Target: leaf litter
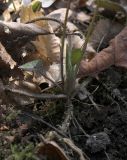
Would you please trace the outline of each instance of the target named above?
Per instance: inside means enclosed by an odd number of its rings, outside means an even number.
[[[93,31],[90,37],[90,40],[87,45],[86,52],[80,64],[76,81],[74,81],[73,74],[68,76],[72,79],[64,92],[60,92],[62,88],[61,83],[61,41],[66,14],[66,7],[69,2],[64,0],[60,1],[55,0],[41,1],[42,9],[39,1],[30,3],[25,1],[21,4],[18,0],[13,0],[10,6],[2,7],[10,2],[1,1],[0,12],[1,13],[0,20],[0,74],[0,116],[0,137],[2,141],[0,143],[0,159],[15,159],[18,155],[18,159],[34,159],[53,158],[62,160],[75,159],[85,160],[86,159],[109,159],[113,160],[120,159],[126,159],[126,139],[120,138],[126,136],[126,116],[127,110],[126,83],[127,77],[126,70],[127,66],[126,63],[127,59],[126,52],[126,25],[124,21],[126,17],[126,3],[122,1],[117,2],[100,0],[96,2],[99,8],[98,12],[99,18],[97,18],[93,25]],[[88,0],[77,0],[71,1],[70,5],[69,16],[67,24],[67,29],[65,33],[66,44],[64,50],[64,63],[63,67],[67,69],[66,64],[66,55],[67,45],[72,44],[68,47],[75,49],[72,53],[71,58],[70,65],[74,70],[81,58],[80,52],[85,42],[88,38],[84,36],[92,19],[94,7],[95,7],[94,1]],[[66,100],[71,92],[72,98],[71,103]],[[114,13],[109,18],[106,14],[109,10]],[[52,135],[49,134],[47,139],[48,132],[53,130],[57,131]],[[76,91],[77,95],[73,97],[73,88],[77,89]],[[78,98],[82,87],[81,97],[86,98]],[[64,79],[67,80],[67,76],[64,71]],[[25,24],[32,20],[36,21],[28,24]],[[48,88],[42,88],[46,83]],[[124,17],[119,15],[122,11]],[[87,79],[88,75],[93,77]],[[68,112],[68,102],[70,107]],[[41,17],[41,20],[36,20]],[[73,105],[73,112],[71,111]],[[4,152],[2,149],[4,146]],[[66,94],[68,88],[68,93]]]

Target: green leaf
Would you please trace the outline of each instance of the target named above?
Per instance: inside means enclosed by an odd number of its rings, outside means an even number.
[[[41,8],[41,2],[39,0],[35,0],[31,2],[33,12],[34,11],[35,12],[40,10]]]
[[[43,65],[42,60],[38,59],[39,60],[35,60],[24,64],[18,67],[19,68],[26,71],[40,71],[38,70],[43,68]]]
[[[74,49],[73,51],[72,49],[71,58],[71,62],[73,66],[79,63],[82,57],[82,53],[81,49]]]

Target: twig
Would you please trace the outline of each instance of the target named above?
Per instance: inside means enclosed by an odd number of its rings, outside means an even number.
[[[86,36],[85,43],[83,45],[82,50],[84,54],[86,52],[86,48],[90,38],[91,33],[93,30],[93,28],[96,17],[98,11],[98,7],[96,7],[94,13],[92,20],[88,28],[88,31]]]
[[[67,23],[68,15],[70,7],[71,0],[69,0],[67,4],[67,8],[64,22],[63,35],[61,41],[61,46],[62,44],[61,49],[61,58],[60,56],[61,64],[61,77],[63,88],[64,90],[64,69],[63,65],[64,51],[64,45],[66,33],[66,30],[67,26],[66,28]]]
[[[105,150],[104,152],[107,158],[107,160],[110,160],[109,156]]]
[[[81,126],[77,120],[75,116],[74,115],[74,119],[79,128],[83,133],[85,136],[85,137],[89,138],[91,136],[85,132],[85,131]]]
[[[62,138],[61,135],[57,135],[59,134],[54,131],[51,131],[49,134],[50,140],[58,139],[56,140],[59,141],[61,143],[62,141],[62,143],[67,145],[68,146],[75,152],[80,156],[80,160],[87,160],[85,159],[90,160],[88,156],[79,148],[78,148],[70,138]]]
[[[58,133],[63,137],[67,137],[66,134],[65,134],[53,126],[49,123],[44,120],[38,116],[30,113],[24,112],[23,113],[19,113],[25,115],[31,118],[36,121],[40,122],[46,125]]]
[[[63,28],[64,24],[60,21],[54,18],[47,17],[41,16],[42,17],[38,17],[32,20],[26,21],[28,22],[24,22],[27,23],[25,24],[32,23],[43,20],[52,21],[59,23]]]
[[[88,93],[87,95],[89,99],[98,112],[100,112],[100,108],[98,106],[94,101],[92,95]]]
[[[61,126],[60,127],[60,128],[65,134],[67,132],[70,125],[71,119],[72,121],[73,113],[73,103],[72,105],[71,100],[68,100],[67,103],[67,109],[64,114],[64,120]],[[68,103],[68,101],[69,101],[69,102]]]
[[[88,28],[88,30],[86,36],[85,41],[82,47],[82,55],[80,60],[78,64],[77,63],[76,72],[77,74],[79,69],[80,63],[82,59],[85,54],[87,46],[88,43],[91,35],[91,33],[93,30],[94,23],[96,18],[96,16],[98,12],[98,7],[96,7],[94,11],[94,14],[91,22]]]
[[[5,87],[4,85],[4,90],[9,91],[15,93],[16,93],[27,96],[39,99],[53,99],[51,100],[60,99],[67,99],[67,96],[63,94],[59,94],[57,95],[53,94],[49,94],[39,93],[41,94],[38,93],[28,92],[24,90],[12,88],[12,87],[6,85]]]
[[[85,155],[87,158],[88,159],[89,159],[87,155],[84,153],[83,153],[81,149],[76,146],[73,142],[73,141],[67,138],[63,138],[63,141],[73,150],[80,156],[80,160],[86,160],[86,158],[85,158],[83,154],[85,154]]]

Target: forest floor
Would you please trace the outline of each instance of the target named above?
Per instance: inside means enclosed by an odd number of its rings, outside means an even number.
[[[87,76],[80,81],[88,80],[88,84],[74,97],[72,98],[69,112],[67,112],[68,108],[66,100],[57,99],[55,100],[43,99],[45,100],[35,99],[33,103],[30,98],[25,102],[31,102],[27,105],[22,105],[13,103],[13,97],[16,97],[18,102],[23,100],[17,97],[17,93],[10,94],[6,91],[2,92],[0,87],[0,137],[0,160],[126,160],[127,158],[127,70],[113,65],[100,73],[96,76],[92,77]],[[47,82],[40,85],[41,90],[45,89],[47,93],[57,93],[58,91],[57,87],[46,89],[48,86]],[[79,12],[84,10],[89,16],[93,15],[93,8],[85,7],[86,8],[80,7],[75,11]],[[87,29],[89,22],[79,23],[76,20],[76,25],[82,30],[82,34]],[[9,84],[4,76],[10,78],[8,72],[4,75],[3,68],[1,70],[1,61],[0,66],[1,71],[0,77],[5,85]],[[99,48],[99,51],[107,47],[110,39],[115,38],[111,36],[108,40],[105,40]],[[6,8],[4,2],[0,1],[0,12],[1,16]],[[6,94],[8,103],[3,103],[2,97]],[[109,18],[108,12],[106,9],[106,15],[104,12],[103,18]],[[66,122],[65,116],[70,116]],[[74,23],[74,16],[71,22]],[[60,128],[64,124],[64,128]],[[113,19],[114,12],[111,18]],[[19,69],[17,74],[20,74]],[[50,14],[50,8],[48,12]]]

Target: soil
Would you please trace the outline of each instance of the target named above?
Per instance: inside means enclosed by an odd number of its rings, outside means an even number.
[[[127,97],[127,76],[126,72],[122,69],[115,68],[111,68],[104,72],[99,75],[99,80],[93,78],[87,87],[87,90],[90,94],[84,100],[80,101],[77,95],[73,101],[74,109],[74,117],[71,122],[69,129],[68,135],[81,150],[86,153],[90,160],[123,160],[127,159],[127,101],[126,103]],[[65,103],[62,101],[51,102],[43,101],[30,106],[25,106],[21,108],[21,106],[17,106],[17,108],[10,106],[2,106],[0,109],[1,118],[0,119],[1,124],[3,124],[8,127],[3,131],[0,132],[1,141],[0,142],[0,160],[9,159],[13,153],[11,146],[19,146],[22,150],[26,145],[33,144],[35,147],[40,141],[38,134],[45,134],[53,129],[38,120],[36,120],[36,115],[41,118],[40,115],[44,115],[43,118],[48,123],[57,128],[63,121],[64,117]],[[64,148],[67,155],[73,160],[79,159],[78,155],[74,156],[71,151]],[[88,142],[89,137],[86,137],[83,132],[83,131],[93,138],[96,134],[97,141],[92,140],[92,139]],[[97,110],[94,103],[96,103],[100,110]],[[91,95],[93,101],[89,100]],[[29,116],[27,115],[34,115],[35,117]]]
[[[85,159],[94,160],[127,160],[127,71],[121,68],[111,67],[103,72],[97,77],[92,77],[92,79],[84,90],[82,96],[78,94],[72,101],[73,107],[73,116],[68,129],[66,133],[65,132],[66,136],[73,140],[74,144],[78,147],[87,155]],[[25,106],[1,105],[0,110],[0,160],[66,160],[64,159],[56,158],[52,158],[53,154],[56,154],[50,152],[51,155],[49,159],[44,157],[39,158],[38,154],[36,154],[36,148],[42,141],[40,135],[46,136],[49,131],[55,131],[63,137],[64,132],[60,133],[60,126],[63,122],[65,118],[66,104],[63,100],[59,100],[53,101],[46,100],[42,101],[37,101],[33,104]],[[74,152],[71,148],[66,146],[59,142],[57,142],[64,152],[69,158],[69,160],[78,160],[80,159],[78,154]],[[5,6],[2,6],[2,13]],[[54,93],[54,88],[50,91]],[[43,87],[44,83],[41,87]]]

